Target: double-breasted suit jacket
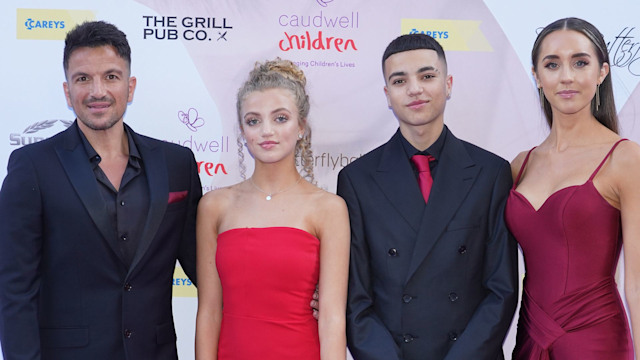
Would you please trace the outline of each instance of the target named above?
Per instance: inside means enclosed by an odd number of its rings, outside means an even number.
[[[177,359],[176,338],[172,313],[172,279],[177,258],[190,278],[195,275],[195,211],[202,191],[193,154],[188,148],[138,135],[127,127],[140,154],[148,182],[149,206],[138,247],[129,267],[121,257],[116,244],[116,229],[109,222],[106,208],[80,136],[78,127],[75,123],[66,130],[48,139],[15,150],[10,156],[8,170],[0,195],[0,336],[5,359],[107,360],[122,359]]]
[[[504,224],[503,211],[512,180],[508,162],[471,144],[458,139],[445,127],[446,136],[428,204],[424,202],[415,176],[401,142],[399,130],[388,142],[345,167],[338,176],[338,193],[348,204],[352,235],[347,316],[348,346],[355,359],[475,359],[503,359],[502,344],[516,308],[518,292],[517,271],[517,245]]]

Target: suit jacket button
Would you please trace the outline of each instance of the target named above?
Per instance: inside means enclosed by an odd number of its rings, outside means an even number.
[[[131,338],[133,333],[131,330],[127,329],[125,329],[124,334],[125,338]]]
[[[405,294],[404,296],[403,294],[402,301],[405,303],[410,303],[412,301],[413,297],[411,295]]]
[[[405,334],[403,337],[404,344],[405,343],[409,343],[413,341],[414,339],[414,337],[413,336],[409,334]]]
[[[388,250],[388,255],[393,257],[396,256],[397,256],[397,250],[394,248],[392,248]]]
[[[466,253],[467,249],[466,246],[463,245],[459,247],[458,251],[461,255],[462,254]]]
[[[128,292],[132,290],[132,285],[129,283],[128,283],[124,285],[124,290]]]
[[[453,302],[457,301],[459,297],[458,296],[455,292],[451,292],[449,295],[449,298],[451,302]]]
[[[449,335],[449,339],[452,341],[456,341],[458,338],[458,336],[456,332],[450,332]]]

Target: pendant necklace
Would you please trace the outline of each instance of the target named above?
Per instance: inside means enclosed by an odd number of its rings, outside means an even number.
[[[259,191],[265,194],[266,194],[265,200],[269,201],[273,198],[272,197],[276,195],[287,191],[291,189],[297,185],[300,181],[301,181],[302,177],[301,174],[298,179],[291,185],[275,192],[270,193],[264,190],[257,186],[253,180],[252,176],[249,179],[252,185]]]

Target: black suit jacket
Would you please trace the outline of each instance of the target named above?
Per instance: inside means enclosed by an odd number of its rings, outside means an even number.
[[[512,181],[508,162],[469,143],[459,140],[449,132],[441,154],[429,201],[426,208],[415,176],[403,147],[399,130],[388,142],[345,167],[338,176],[338,194],[344,198],[348,206],[351,225],[351,255],[347,312],[347,332],[349,349],[355,360],[430,359],[490,360],[503,359],[502,344],[516,308],[518,290],[517,271],[517,245],[504,224],[503,210]]]
[[[172,314],[172,278],[177,258],[191,279],[195,274],[195,211],[202,191],[193,154],[188,148],[138,135],[129,129],[140,153],[148,182],[150,204],[139,245],[130,268],[122,260],[113,240],[117,235],[108,220],[97,182],[79,135],[79,129],[75,123],[71,127],[49,139],[15,150],[10,156],[7,175],[0,191],[0,335],[5,360],[24,359],[106,360],[123,359],[177,359],[176,338]]]

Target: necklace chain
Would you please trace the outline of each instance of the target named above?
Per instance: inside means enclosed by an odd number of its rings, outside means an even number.
[[[302,178],[301,174],[298,179],[291,185],[277,191],[273,192],[270,193],[264,190],[257,186],[253,180],[253,177],[250,177],[249,179],[252,185],[259,191],[265,194],[266,194],[265,200],[269,201],[273,198],[271,197],[289,190],[296,186],[301,180]]]

